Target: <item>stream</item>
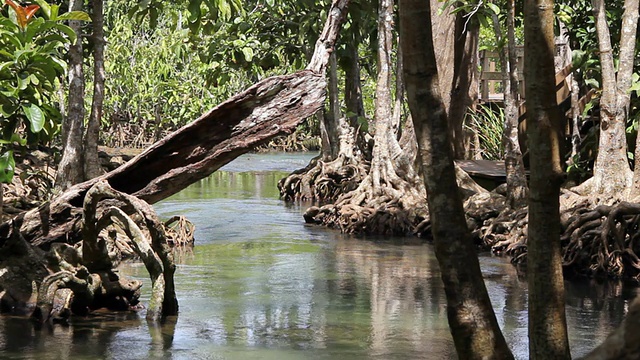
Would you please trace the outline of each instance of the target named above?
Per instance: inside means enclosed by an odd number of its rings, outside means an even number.
[[[278,198],[277,181],[291,171],[305,166],[313,154],[274,154],[246,154],[203,180],[154,206],[162,219],[178,214],[186,215],[196,226],[196,247],[176,254],[176,282],[180,313],[161,324],[146,323],[145,311],[126,313],[98,312],[87,317],[73,317],[68,326],[57,325],[36,329],[27,318],[0,316],[0,359],[389,359],[455,359],[455,353],[447,322],[445,295],[432,245],[399,245],[403,239],[383,238],[363,239],[341,234],[335,231],[304,224],[302,217],[305,207],[285,204]],[[629,302],[638,292],[637,285],[583,280],[566,282],[567,314],[572,355],[576,357],[585,354],[602,341],[621,322]],[[507,259],[481,254],[480,259],[485,280],[499,323],[512,350],[519,360],[528,357],[527,318],[527,284]],[[150,282],[144,266],[136,261],[121,265],[121,273],[144,281],[142,304],[149,303]]]

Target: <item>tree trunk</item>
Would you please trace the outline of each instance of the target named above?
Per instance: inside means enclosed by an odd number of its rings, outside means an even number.
[[[635,55],[635,49],[637,37],[639,10],[639,0],[626,0],[624,6],[620,45],[620,59],[617,80],[617,118],[625,124],[628,116],[630,104],[630,93],[629,88],[631,87]],[[640,195],[640,161],[636,156],[634,169],[638,169],[633,176],[633,185],[631,191],[633,197]],[[638,151],[638,144],[640,144],[640,140],[636,140],[636,151]]]
[[[525,71],[528,118],[528,133],[531,167],[529,207],[528,248],[527,269],[529,289],[529,355],[531,359],[570,359],[565,313],[564,294],[560,240],[559,191],[563,178],[561,162],[560,146],[562,139],[562,130],[558,125],[560,121],[560,114],[555,95],[554,58],[555,51],[553,26],[554,22],[553,0],[526,0],[525,5]]]
[[[454,72],[451,86],[452,92],[450,105],[448,110],[449,126],[452,136],[452,142],[455,159],[467,159],[474,158],[470,150],[472,146],[474,133],[463,126],[468,110],[474,108],[478,100],[478,78],[477,74],[478,60],[478,49],[480,25],[474,17],[468,18],[469,14],[460,13],[456,14],[455,22],[454,63],[453,61]]]
[[[499,55],[503,78],[504,110],[504,124],[502,140],[504,147],[506,180],[507,188],[507,203],[514,209],[526,206],[528,194],[527,181],[518,136],[519,100],[519,95],[518,91],[519,85],[517,69],[517,59],[514,30],[515,6],[515,0],[507,0],[507,26],[508,34],[505,42],[497,14],[493,14],[493,26],[498,44],[503,44],[499,51]]]
[[[75,32],[77,36],[76,42],[69,47],[69,81],[68,114],[64,128],[67,129],[67,133],[63,135],[63,155],[58,168],[56,179],[56,188],[64,190],[84,180],[84,171],[83,167],[84,153],[82,147],[83,142],[84,120],[85,113],[84,102],[84,91],[83,52],[81,26],[81,21],[70,21],[69,25]],[[70,11],[82,11],[83,1],[79,0],[71,0],[69,6]]]
[[[100,175],[101,171],[98,155],[98,141],[103,109],[105,76],[104,61],[104,25],[103,0],[92,0],[93,13],[92,22],[93,36],[94,82],[91,111],[84,136],[84,166],[85,180],[91,179]]]
[[[375,109],[374,120],[375,124],[374,143],[370,174],[372,178],[373,193],[377,192],[386,176],[386,169],[391,166],[390,149],[390,145],[396,137],[393,127],[393,108],[391,88],[392,88],[392,68],[391,55],[393,44],[392,26],[393,18],[393,1],[387,0],[382,0],[379,2],[378,19],[378,46],[377,50],[378,58],[377,77],[375,95]]]
[[[626,0],[621,40],[620,59],[620,65],[617,83],[611,40],[607,20],[604,0],[592,0],[599,46],[599,54],[602,72],[602,93],[600,101],[600,137],[597,157],[594,167],[593,186],[590,190],[606,200],[624,197],[631,184],[633,176],[629,167],[627,156],[626,127],[627,110],[629,105],[629,96],[628,91],[631,79],[638,14],[638,0]]]
[[[404,56],[404,73],[409,103],[416,132],[430,211],[435,248],[445,287],[449,323],[459,359],[513,358],[499,327],[483,280],[470,232],[467,227],[460,194],[457,185],[446,112],[440,89],[431,25],[426,19],[431,18],[433,10],[428,2],[416,0],[400,0],[401,45]]]
[[[329,96],[329,116],[324,122],[324,129],[326,130],[329,141],[329,149],[322,149],[323,157],[322,161],[328,161],[335,160],[338,155],[339,151],[338,126],[338,122],[342,116],[340,107],[338,83],[337,64],[336,55],[334,51],[330,56],[329,61],[329,84],[328,88]]]
[[[348,51],[346,60],[347,64],[345,68],[345,103],[351,127],[358,128],[358,118],[364,117],[365,115],[362,96],[360,67],[359,63],[358,44],[361,42],[355,34],[352,40],[354,42],[346,45]],[[353,28],[353,32],[356,33],[360,30],[354,29]],[[357,23],[351,26],[357,26]]]

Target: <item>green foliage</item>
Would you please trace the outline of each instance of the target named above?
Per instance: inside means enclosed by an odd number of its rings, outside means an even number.
[[[6,11],[0,11],[0,130],[0,182],[8,182],[12,180],[14,167],[13,150],[27,145],[50,141],[59,130],[61,117],[58,106],[52,99],[52,95],[59,85],[58,78],[66,73],[66,64],[64,58],[64,46],[75,40],[75,35],[71,29],[59,21],[71,19],[86,19],[86,14],[70,13],[58,16],[58,7],[38,0],[39,5],[20,6],[10,1],[6,3],[13,9]],[[44,17],[32,18],[39,6],[43,8]]]
[[[451,8],[451,13],[455,14],[460,12],[465,14],[466,17],[472,16],[480,23],[481,27],[488,28],[492,28],[491,22],[491,18],[494,14],[498,16],[501,12],[501,8],[493,3],[480,0],[479,1],[471,0],[473,1],[446,0],[437,13],[442,14],[446,9]]]
[[[201,61],[191,42],[189,29],[182,22],[174,23],[174,15],[179,14],[168,8],[166,13],[158,17],[157,23],[153,29],[148,19],[137,25],[129,19],[125,11],[127,4],[115,2],[105,12],[106,35],[108,45],[105,50],[106,94],[104,106],[103,133],[104,141],[110,145],[121,145],[133,139],[120,140],[120,136],[124,135],[115,130],[118,126],[141,137],[136,144],[128,143],[129,146],[144,146],[142,138],[144,131],[149,136],[178,128],[197,118],[203,113],[246,86],[249,82],[243,74],[229,70],[223,75],[225,87],[206,84],[212,72],[223,65],[216,62],[205,63]]]
[[[495,108],[485,105],[479,105],[477,110],[468,112],[465,119],[465,126],[476,133],[480,141],[480,151],[484,159],[491,160],[496,160],[503,159],[504,149],[502,141],[502,137],[504,125],[504,113],[502,108]]]

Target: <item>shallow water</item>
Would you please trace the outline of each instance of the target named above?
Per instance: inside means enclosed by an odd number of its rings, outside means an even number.
[[[393,245],[393,239],[362,240],[304,224],[301,215],[305,208],[284,205],[278,198],[276,184],[287,172],[307,165],[310,154],[252,154],[241,157],[206,179],[155,206],[162,219],[177,214],[184,214],[196,224],[196,246],[192,251],[177,254],[176,282],[181,314],[157,326],[146,323],[145,312],[120,314],[101,313],[85,318],[73,318],[70,325],[36,330],[30,322],[22,318],[0,317],[0,358],[15,359],[404,359],[455,359],[452,339],[447,324],[444,293],[435,256],[430,245]],[[567,315],[573,356],[583,355],[601,341],[621,321],[629,300],[635,296],[637,288],[616,283],[567,282]],[[481,256],[481,264],[498,320],[512,349],[518,358],[527,358],[527,286],[506,259]],[[120,272],[145,281],[143,304],[148,300],[149,283],[145,268],[140,263],[126,263]]]

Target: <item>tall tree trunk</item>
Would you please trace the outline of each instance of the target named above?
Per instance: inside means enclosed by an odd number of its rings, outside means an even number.
[[[317,60],[325,57],[334,59],[330,75],[330,92],[332,107],[331,116],[325,116],[321,125],[323,136],[323,160],[313,159],[307,167],[295,171],[285,178],[279,181],[278,186],[282,198],[288,201],[295,200],[316,200],[322,202],[334,201],[338,196],[357,187],[368,170],[368,164],[363,157],[358,144],[358,133],[347,118],[342,116],[339,108],[337,86],[337,69],[335,65],[335,52],[331,49],[327,51],[327,45],[323,38],[330,36],[337,37],[337,29],[324,31],[316,45],[314,56],[307,69],[318,72],[316,64]],[[347,88],[354,89],[355,94],[347,97],[348,106],[361,101],[359,97],[359,77],[355,80],[348,76],[352,83]],[[339,19],[343,19],[346,5],[334,6],[330,16],[334,22]],[[357,69],[351,73],[358,73],[356,53],[353,60]],[[328,52],[322,56],[315,55],[322,49]],[[330,152],[333,156],[329,157]]]
[[[63,190],[84,180],[83,157],[84,159],[82,146],[83,142],[84,120],[85,113],[84,102],[84,83],[83,60],[81,25],[81,21],[70,21],[70,26],[75,32],[77,36],[76,42],[69,47],[69,81],[68,114],[65,125],[68,131],[64,137],[63,150],[63,155],[57,171],[56,182],[56,188]],[[83,0],[71,0],[69,5],[70,11],[82,11]]]
[[[497,42],[503,44],[499,52],[499,57],[503,76],[504,112],[504,123],[502,141],[504,148],[507,195],[508,204],[515,209],[526,205],[528,193],[527,181],[518,136],[519,100],[518,88],[519,84],[517,70],[517,59],[514,29],[515,7],[514,0],[507,0],[507,37],[505,41],[497,14],[493,14],[492,19]]]
[[[447,310],[449,322],[459,359],[483,359],[492,358],[509,359],[513,357],[500,330],[483,280],[474,246],[466,222],[460,194],[457,185],[446,112],[440,89],[431,24],[427,19],[432,16],[431,3],[419,0],[400,0],[401,45],[404,56],[404,73],[409,103],[417,137],[425,184],[427,188],[429,209],[431,216],[436,255],[441,269],[447,300]]]
[[[606,198],[620,198],[629,187],[632,180],[632,175],[627,159],[626,122],[629,97],[627,93],[630,84],[635,41],[628,44],[627,40],[635,40],[638,13],[638,0],[626,0],[621,41],[620,60],[620,66],[617,85],[611,39],[607,22],[605,4],[604,0],[592,0],[594,14],[599,47],[599,54],[602,72],[602,93],[600,101],[600,137],[597,157],[594,168],[593,186],[592,191],[602,195]],[[629,21],[635,23],[636,27],[631,27]],[[625,24],[631,28],[625,29]],[[628,84],[625,88],[621,87]]]
[[[381,182],[386,176],[387,169],[391,162],[389,145],[396,139],[392,124],[393,116],[393,107],[391,91],[392,86],[391,75],[391,55],[393,40],[392,30],[393,16],[393,1],[389,0],[381,0],[379,4],[378,25],[378,71],[375,95],[375,129],[373,155],[371,167],[372,180],[374,192],[381,186]]]
[[[460,12],[455,16],[455,25],[454,60],[453,64],[454,70],[451,88],[451,100],[448,111],[448,115],[455,159],[463,159],[474,158],[471,151],[473,140],[474,132],[464,127],[464,120],[469,109],[474,108],[478,100],[478,78],[477,74],[479,33],[480,28],[478,20],[474,18],[469,19],[467,14]]]
[[[91,111],[84,136],[84,166],[85,180],[99,176],[101,172],[98,154],[98,141],[103,109],[105,75],[104,62],[104,48],[105,42],[103,25],[104,27],[103,0],[92,0],[93,13],[92,22],[93,33],[92,37],[93,41],[94,77],[93,95]]]
[[[562,134],[560,123],[560,114],[555,95],[554,58],[555,49],[553,25],[554,25],[554,0],[525,0],[525,72],[528,119],[528,134],[531,164],[529,204],[528,251],[527,267],[529,290],[529,355],[531,359],[570,359],[565,313],[564,293],[560,239],[559,191],[563,178],[560,149]]]
[[[637,37],[639,10],[639,0],[626,0],[624,6],[625,9],[623,14],[620,47],[620,58],[618,74],[617,95],[618,110],[617,117],[626,122],[629,111],[630,103],[630,95],[629,88],[631,87],[635,55],[635,48]],[[635,157],[633,184],[631,191],[633,197],[640,195],[640,159]],[[640,146],[640,137],[636,138],[636,155],[640,155],[639,144]]]

